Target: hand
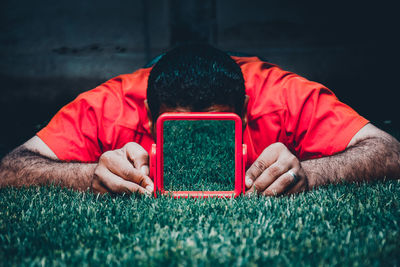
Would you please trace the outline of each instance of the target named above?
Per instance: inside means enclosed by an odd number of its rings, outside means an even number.
[[[148,164],[149,156],[145,149],[138,144],[133,142],[130,142],[120,149],[105,152],[101,156],[95,169],[92,184],[92,189],[94,192],[103,193],[121,194],[125,193],[130,194],[134,192],[137,192],[141,194],[152,194],[154,187],[153,183],[149,175],[149,169]]]
[[[245,181],[246,189],[249,189],[246,194],[251,194],[256,192],[263,195],[270,196],[275,196],[285,194],[291,194],[307,190],[308,188],[308,181],[305,173],[297,157],[292,154],[284,144],[280,143],[274,143],[267,147],[247,171]]]

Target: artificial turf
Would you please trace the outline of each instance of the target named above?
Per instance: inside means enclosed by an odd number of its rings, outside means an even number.
[[[210,266],[215,264],[241,266],[266,264],[291,266],[300,265],[400,265],[400,181],[390,181],[371,184],[330,186],[314,191],[289,197],[259,197],[228,199],[181,199],[142,197],[135,196],[125,197],[96,196],[90,193],[80,193],[55,187],[16,189],[9,188],[0,190],[0,265],[7,265],[143,265],[147,266],[164,265],[191,265]]]
[[[167,190],[181,191],[192,190],[204,191],[211,190],[234,190],[235,163],[234,159],[235,151],[235,126],[234,121],[197,121],[193,120],[183,121],[168,121],[164,122],[164,188]]]
[[[57,187],[6,188],[0,189],[0,265],[58,265],[129,265],[140,266],[179,265],[211,266],[217,264],[227,266],[275,265],[280,266],[317,265],[343,265],[347,266],[382,265],[400,266],[400,181],[382,181],[377,183],[331,185],[310,192],[288,197],[239,197],[235,199],[173,199],[167,196],[158,197],[126,196],[115,197],[95,195],[89,192],[77,192]],[[196,188],[212,184],[211,190],[225,188],[230,180],[226,179],[232,171],[232,165],[225,163],[218,166],[218,162],[226,160],[230,157],[232,140],[227,137],[206,137],[226,130],[220,125],[214,130],[204,126],[195,125],[196,133],[202,133],[202,138],[193,137],[197,145],[186,144],[181,140],[188,140],[188,130],[182,131],[176,129],[169,133],[178,145],[171,143],[167,157],[166,170],[170,186],[180,186],[184,189],[196,183]],[[217,168],[210,172],[203,170],[215,155]],[[187,156],[181,156],[182,161],[176,161],[181,153],[185,155],[186,150],[198,155],[189,161]],[[192,172],[205,174],[194,178]],[[189,174],[183,174],[186,164]],[[222,175],[213,175],[217,171]],[[204,178],[200,184],[199,177]]]

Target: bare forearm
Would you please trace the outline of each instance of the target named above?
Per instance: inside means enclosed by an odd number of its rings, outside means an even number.
[[[69,163],[47,158],[35,152],[33,152],[23,147],[21,147],[14,150],[3,159],[0,164],[0,187],[11,186],[16,186],[43,185],[54,184],[79,190],[85,190],[90,187],[94,171],[96,164],[80,163]]]
[[[310,188],[319,186],[324,184],[337,183],[343,181],[370,181],[383,178],[396,179],[400,179],[400,145],[398,141],[389,135],[381,137],[377,137],[361,140],[353,146],[338,154],[328,157],[304,161],[301,164],[307,175]]]

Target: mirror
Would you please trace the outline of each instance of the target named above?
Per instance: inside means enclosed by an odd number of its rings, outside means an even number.
[[[168,191],[224,191],[233,190],[235,185],[235,122],[232,120],[166,120],[164,124],[164,189]]]

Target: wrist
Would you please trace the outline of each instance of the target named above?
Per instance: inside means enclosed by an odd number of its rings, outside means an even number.
[[[309,190],[317,187],[323,184],[324,184],[323,177],[315,171],[315,167],[312,161],[310,160],[305,161],[301,162],[301,166],[303,170],[305,173],[308,184],[308,188]]]
[[[92,190],[92,186],[94,177],[94,175],[96,168],[98,165],[98,163],[89,163],[87,167],[86,177],[88,177],[89,182],[86,189],[88,190]]]

